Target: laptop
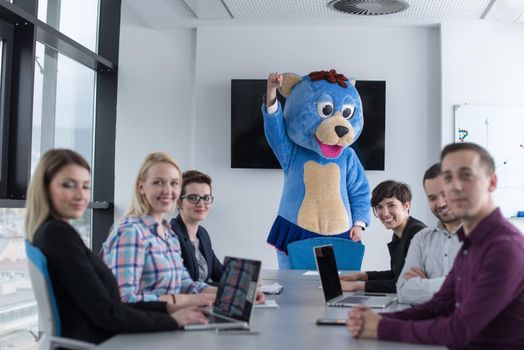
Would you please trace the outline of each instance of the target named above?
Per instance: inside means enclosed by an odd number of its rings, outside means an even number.
[[[262,263],[259,261],[230,257],[225,257],[224,262],[224,270],[219,283],[214,308],[204,310],[208,318],[208,324],[197,324],[184,326],[184,330],[234,329],[249,329],[249,323],[256,296],[257,285]]]
[[[337,268],[334,251],[332,245],[318,246],[313,248],[323,291],[327,306],[348,307],[356,306],[362,304],[372,308],[384,308],[397,299],[396,296],[377,293],[352,293],[348,295],[343,294]]]

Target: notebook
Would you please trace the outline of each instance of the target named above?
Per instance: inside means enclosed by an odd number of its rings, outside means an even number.
[[[343,294],[340,281],[335,258],[334,250],[332,245],[318,246],[313,248],[324,295],[327,306],[350,307],[356,306],[362,304],[372,308],[384,308],[397,299],[395,296],[385,294],[371,293],[351,293],[347,295]]]
[[[215,304],[213,308],[205,311],[208,318],[208,324],[197,324],[184,326],[185,330],[231,329],[249,329],[249,323],[253,307],[256,297],[257,284],[261,267],[260,261],[229,257],[225,257],[224,262],[224,270],[219,283]]]

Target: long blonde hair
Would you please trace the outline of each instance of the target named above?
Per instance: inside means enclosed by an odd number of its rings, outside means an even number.
[[[54,149],[46,152],[41,158],[31,178],[28,188],[26,198],[26,219],[25,223],[26,233],[26,238],[32,243],[35,232],[38,228],[49,216],[58,217],[51,203],[49,192],[49,185],[56,174],[67,165],[74,164],[86,169],[90,172],[90,167],[86,160],[79,154],[71,150],[65,149]]]
[[[136,179],[130,204],[124,216],[124,217],[137,216],[142,216],[147,214],[151,208],[145,196],[141,195],[139,191],[139,184],[146,181],[148,171],[153,166],[159,163],[167,163],[172,165],[178,170],[180,177],[182,174],[180,168],[174,158],[167,154],[162,152],[156,152],[148,155],[144,160],[141,166]]]

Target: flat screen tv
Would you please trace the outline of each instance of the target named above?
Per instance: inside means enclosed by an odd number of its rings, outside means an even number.
[[[231,79],[231,168],[261,168],[276,169],[281,168],[278,162],[265,138],[263,127],[263,119],[261,109],[262,99],[266,89],[266,79]],[[364,115],[364,128],[358,140],[351,146],[358,156],[365,170],[384,170],[386,81],[367,81],[359,80],[355,85],[361,97]],[[282,96],[277,97],[283,106],[286,101]]]

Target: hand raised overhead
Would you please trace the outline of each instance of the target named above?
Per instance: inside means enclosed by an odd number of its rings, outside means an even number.
[[[276,100],[277,96],[277,88],[281,87],[282,85],[283,79],[283,75],[277,72],[273,72],[268,75],[267,83],[266,102],[266,107],[268,107],[274,104]]]

